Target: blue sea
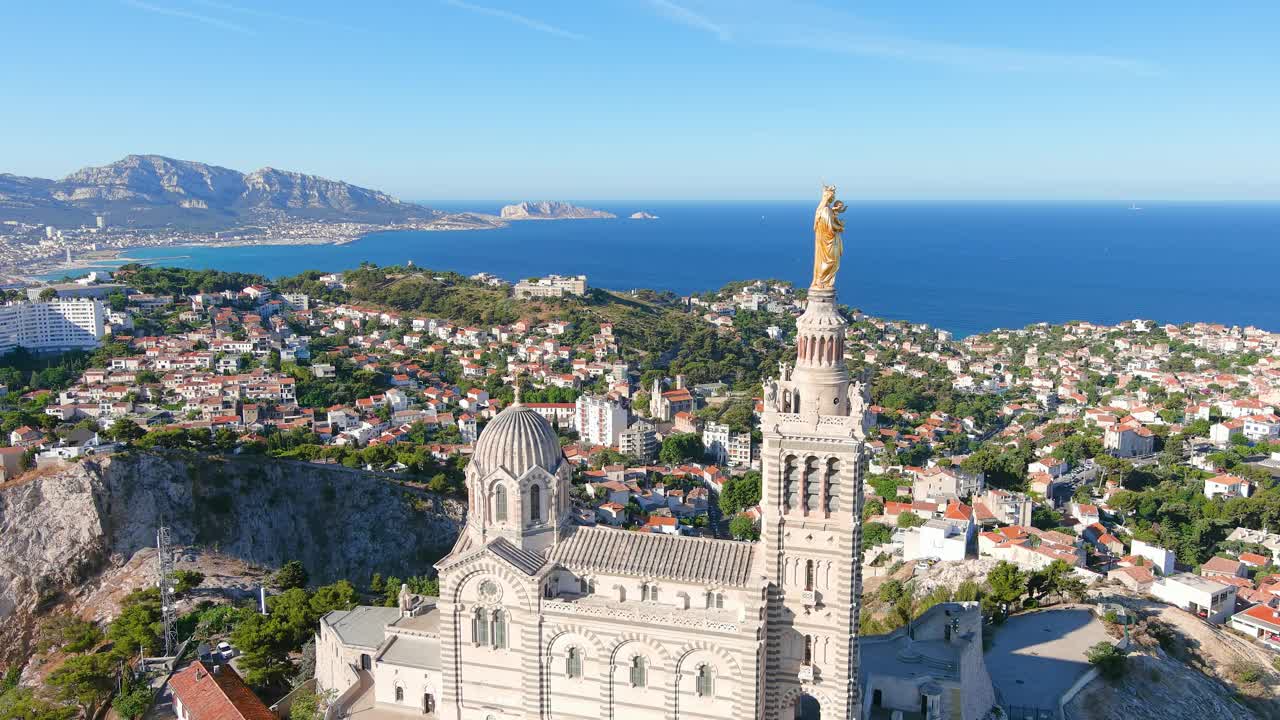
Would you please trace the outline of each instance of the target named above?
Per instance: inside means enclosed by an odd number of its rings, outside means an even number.
[[[1040,321],[1086,320],[1108,324],[1140,316],[1164,322],[1208,321],[1280,329],[1280,205],[1205,204],[1107,205],[901,204],[852,205],[846,214],[845,256],[838,280],[839,300],[873,315],[930,324],[962,336],[999,327],[1020,327]],[[685,293],[716,289],[730,280],[779,277],[806,287],[811,273],[813,204],[586,204],[618,213],[616,220],[528,221],[489,231],[378,233],[344,246],[280,246],[140,249],[128,252],[131,258],[175,266],[256,272],[276,277],[309,269],[342,270],[369,261],[381,265],[406,263],[467,274],[486,271],[511,280],[550,273],[586,274],[590,285],[614,289],[653,288]],[[660,216],[657,220],[624,219],[639,209]],[[497,208],[474,203],[465,209],[496,212]]]

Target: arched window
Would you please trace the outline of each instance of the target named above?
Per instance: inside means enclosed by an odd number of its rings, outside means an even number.
[[[814,583],[815,577],[814,564],[814,560],[806,560],[805,567],[805,582],[804,589],[810,591],[814,590]]]
[[[714,691],[713,682],[713,672],[709,665],[701,665],[698,669],[696,679],[695,690],[697,697],[708,697],[712,696]]]
[[[404,698],[404,690],[402,686],[396,684],[395,689],[395,702],[403,702]]]
[[[489,633],[488,616],[487,611],[483,608],[477,608],[474,613],[472,622],[473,638],[473,644],[477,646],[487,645],[489,641]]]
[[[796,507],[797,501],[796,496],[797,488],[796,490],[797,461],[795,456],[787,456],[784,461],[782,483],[784,512],[790,512]]]
[[[540,486],[535,484],[531,486],[529,491],[530,509],[529,517],[531,522],[541,522],[541,490]]]
[[[504,485],[496,485],[494,492],[494,519],[498,522],[505,522],[507,519],[507,494]]]
[[[826,493],[824,510],[829,515],[838,512],[841,487],[839,477],[839,461],[834,458],[828,460],[826,468],[825,478],[826,484]]]
[[[647,677],[646,676],[647,664],[645,660],[642,656],[635,656],[632,660],[630,668],[630,683],[632,687],[641,688],[646,686]]]
[[[804,467],[803,482],[802,509],[805,514],[819,509],[820,496],[821,490],[818,469],[818,459],[810,457],[805,460]]]
[[[813,637],[809,635],[804,635],[804,646],[803,665],[811,665],[813,658]]]
[[[570,678],[578,678],[582,677],[583,671],[581,651],[575,647],[568,648],[566,659],[566,676]]]
[[[649,602],[658,602],[658,585],[650,583],[646,583],[641,586],[642,591],[641,600]]]
[[[505,649],[507,646],[507,622],[506,613],[502,610],[493,610],[491,624],[492,634],[492,647],[496,649]]]

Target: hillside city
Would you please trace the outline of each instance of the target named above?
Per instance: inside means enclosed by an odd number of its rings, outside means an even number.
[[[411,491],[468,501],[464,471],[487,424],[516,404],[549,421],[571,470],[571,510],[576,524],[641,534],[746,540],[760,536],[763,373],[791,358],[807,293],[780,281],[748,281],[685,297],[647,291],[615,293],[590,287],[585,275],[508,281],[483,273],[469,278],[410,267],[311,273],[274,282],[243,274],[133,266],[70,281],[9,291],[0,312],[1,480],[6,487],[117,453],[203,453],[347,468]],[[841,309],[849,325],[843,359],[868,390],[869,452],[861,491],[862,635],[931,633],[935,606],[969,602],[995,637],[1036,607],[1090,600],[1098,637],[1179,652],[1171,629],[1243,638],[1261,660],[1201,658],[1208,674],[1243,689],[1232,706],[1257,712],[1270,691],[1257,679],[1280,667],[1280,415],[1280,335],[1255,328],[1133,320],[1112,327],[1082,322],[994,331],[957,340],[946,331]],[[356,577],[310,590],[302,566],[291,562],[274,575],[270,622],[284,622],[291,603],[301,615],[277,642],[252,604],[187,603],[187,622],[203,630],[205,659],[173,676],[172,693],[194,692],[225,658],[264,699],[276,699],[315,668],[315,635],[322,642],[358,601],[389,605],[387,618],[414,616],[411,599],[440,592],[425,567],[412,578]],[[36,665],[10,664],[25,678],[37,665],[97,656],[75,655],[109,637],[116,647],[162,653],[158,591],[138,587],[108,624],[54,613],[43,621]],[[66,717],[68,698],[105,699],[53,669],[50,696],[23,695],[24,717]],[[1103,641],[1088,658],[1106,677],[1119,676],[1125,656]],[[125,716],[148,688],[117,693],[115,712]],[[186,594],[204,582],[201,571],[177,571]],[[988,659],[1006,710],[1016,707]],[[325,705],[336,698],[302,692],[302,702]]]

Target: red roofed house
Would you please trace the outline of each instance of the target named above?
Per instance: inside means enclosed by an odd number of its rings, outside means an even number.
[[[1114,569],[1107,573],[1107,578],[1117,580],[1134,592],[1146,592],[1155,580],[1154,574],[1148,566],[1132,566]]]
[[[1254,553],[1245,552],[1240,554],[1238,560],[1246,566],[1254,568],[1258,567],[1262,567],[1268,564],[1269,560],[1264,556]]]
[[[198,661],[178,672],[168,682],[174,698],[174,710],[179,720],[277,720],[276,716],[267,707],[247,686],[230,665],[211,665]]]
[[[677,518],[651,515],[642,530],[647,532],[674,535],[680,535],[679,524]]]
[[[1114,426],[1107,428],[1104,434],[1104,448],[1114,456],[1123,458],[1143,456],[1151,454],[1154,448],[1154,434],[1146,427],[1135,421]]]
[[[1247,571],[1244,565],[1240,561],[1219,557],[1213,557],[1203,564],[1200,569],[1201,576],[1209,578],[1218,576],[1231,577],[1238,577],[1242,578],[1247,576]]]
[[[1221,474],[1205,481],[1204,490],[1204,497],[1211,499],[1219,495],[1229,498],[1239,496],[1249,497],[1251,493],[1251,483],[1246,479],[1228,474]]]
[[[1234,629],[1247,634],[1254,638],[1275,649],[1280,649],[1280,610],[1265,604],[1258,604],[1232,616],[1229,625]]]

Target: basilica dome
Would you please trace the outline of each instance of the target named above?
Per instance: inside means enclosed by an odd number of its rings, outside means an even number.
[[[519,478],[532,467],[537,466],[553,474],[564,457],[557,435],[546,419],[525,405],[513,404],[501,412],[489,422],[478,439],[471,461],[484,477],[502,466]]]

